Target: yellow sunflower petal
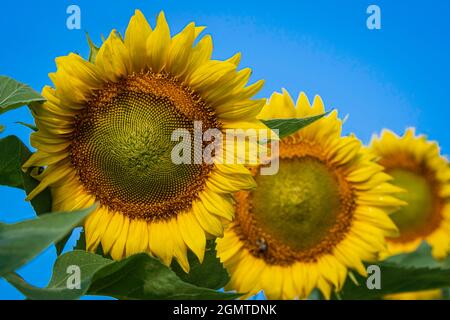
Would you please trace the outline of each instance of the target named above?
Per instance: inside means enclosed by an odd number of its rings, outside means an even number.
[[[124,44],[128,49],[134,72],[138,72],[144,70],[147,65],[147,51],[146,47],[147,40],[150,35],[152,30],[146,19],[140,10],[136,10],[134,16],[130,20],[128,27],[125,34]]]
[[[180,233],[188,247],[191,249],[198,258],[201,264],[203,261],[205,248],[206,244],[206,239],[203,230],[199,224],[195,217],[192,213],[186,213],[178,216],[177,219],[178,224]]]
[[[161,12],[158,17],[156,28],[154,30],[148,38],[147,43],[147,48],[149,65],[153,71],[157,72],[161,71],[167,62],[169,52],[171,44],[170,30],[166,20],[164,12]]]

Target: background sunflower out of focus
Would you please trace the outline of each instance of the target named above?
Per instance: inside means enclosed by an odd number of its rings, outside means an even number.
[[[264,224],[238,225],[249,210],[239,208],[241,198],[253,198],[253,212],[260,211],[264,221],[271,225],[270,200],[267,195],[281,193],[283,182],[273,184],[255,176],[256,183],[269,189],[237,197],[237,219],[217,245],[217,258],[213,238],[223,236],[223,230],[231,221],[229,192],[253,188],[249,172],[225,167],[218,171],[219,181],[230,187],[219,188],[214,180],[191,213],[165,229],[160,220],[144,217],[145,223],[137,224],[134,217],[116,219],[116,225],[127,224],[128,237],[119,231],[103,236],[96,234],[99,218],[91,217],[85,234],[80,227],[23,267],[21,261],[3,261],[4,265],[18,265],[17,274],[0,274],[0,299],[33,298],[78,298],[81,294],[121,297],[118,286],[107,285],[115,274],[137,267],[136,284],[147,276],[144,266],[152,266],[161,277],[147,292],[129,298],[169,299],[176,294],[202,299],[231,299],[239,295],[216,291],[223,287],[252,296],[264,288],[267,298],[307,298],[313,290],[313,297],[337,299],[448,299],[450,283],[450,260],[446,258],[450,248],[450,171],[445,155],[449,154],[450,144],[447,126],[450,100],[445,86],[450,69],[450,43],[443,41],[450,31],[444,17],[450,4],[440,1],[410,3],[406,14],[402,3],[378,1],[382,22],[380,30],[369,30],[366,25],[368,1],[341,6],[338,1],[293,2],[274,7],[272,2],[233,1],[222,4],[203,1],[185,3],[161,1],[138,4],[157,34],[153,43],[170,41],[161,30],[167,16],[172,36],[183,30],[179,48],[192,44],[204,25],[213,39],[212,59],[227,60],[222,67],[241,70],[249,66],[247,97],[213,100],[221,90],[205,81],[194,60],[173,49],[171,69],[176,77],[195,87],[216,110],[217,120],[206,106],[201,116],[229,127],[257,116],[263,105],[262,99],[271,97],[266,107],[277,104],[289,111],[274,114],[264,108],[259,119],[305,117],[336,109],[333,113],[297,133],[298,141],[313,141],[316,134],[327,152],[339,151],[329,157],[340,171],[357,171],[351,178],[361,194],[350,202],[348,212],[360,212],[360,228],[349,228],[342,233],[354,238],[333,234],[350,241],[335,254],[317,261],[314,252],[335,246],[298,247],[290,254],[269,251],[297,240],[288,230],[283,240],[253,236]],[[78,98],[67,83],[79,81],[72,76],[86,65],[59,61],[59,73],[50,80],[47,74],[56,70],[54,58],[74,52],[87,59],[95,49],[86,43],[85,31],[97,45],[104,41],[113,47],[120,40],[111,29],[125,36],[125,45],[140,49],[139,38],[147,35],[140,14],[135,15],[135,35],[127,37],[126,27],[135,10],[135,3],[79,0],[76,4],[81,11],[81,29],[70,30],[66,25],[68,4],[27,1],[1,4],[0,22],[9,50],[0,50],[0,73],[26,83],[37,91],[52,81],[64,88],[66,99],[77,102]],[[53,103],[46,115],[33,106],[35,120],[27,108],[0,111],[1,184],[14,187],[0,186],[0,234],[12,224],[48,211],[50,194],[45,185],[26,202],[24,190],[29,194],[39,184],[34,178],[67,155],[57,147],[67,142],[46,133],[56,133],[72,115],[60,108],[65,103],[46,89],[45,98]],[[98,269],[84,269],[83,292],[60,290],[56,296],[40,288],[47,286],[57,288],[65,270],[76,257],[78,263],[88,265],[94,261]],[[81,209],[93,203],[93,199],[77,198],[82,192],[75,189],[59,191],[57,211]],[[61,217],[48,232],[58,239],[80,223],[91,211],[81,211]],[[123,85],[126,89],[149,79],[139,74],[142,59],[150,59],[158,72],[163,44],[157,54],[137,58],[131,53],[131,66],[122,66],[126,74],[137,73],[137,79]],[[381,290],[368,290],[366,286],[366,267],[374,257],[388,259],[380,264],[382,281]],[[98,79],[111,80],[111,71],[121,69],[116,65],[109,71],[107,65],[114,54],[104,49],[99,53],[104,60],[97,71],[87,70],[90,84],[98,85]],[[9,236],[16,234],[18,249],[35,231],[36,242],[27,247],[49,246],[38,235],[45,222],[40,220],[29,226],[27,237],[21,238],[23,227],[9,230]],[[35,129],[34,122],[41,133],[32,146],[43,151],[24,167],[25,172],[15,170],[29,157],[30,135]],[[173,86],[170,73],[163,89],[190,98],[188,89]],[[16,104],[42,103],[39,93],[17,97]],[[226,109],[230,102],[249,108],[244,118],[233,118],[235,110]],[[314,164],[302,162],[299,166],[286,169],[290,176],[305,165],[309,171],[318,169]],[[63,255],[74,248],[96,250],[97,255],[78,251],[75,256]],[[398,227],[401,236],[394,238],[394,228],[384,216],[387,212]],[[116,262],[135,253],[146,251],[163,262],[140,255]],[[286,90],[278,94],[285,87],[295,99],[301,91],[294,113],[288,110],[295,105]],[[144,229],[146,242],[130,237]],[[378,241],[384,235],[388,237],[386,253]],[[165,242],[173,254],[151,244]],[[235,90],[245,91],[246,82],[236,82]],[[342,150],[338,143],[354,145],[354,150]],[[393,182],[376,170],[381,164]],[[17,250],[21,260],[28,261],[32,257]],[[266,231],[276,235],[279,230],[273,224]],[[372,222],[373,210],[384,217]],[[156,27],[156,18],[162,9],[165,14]],[[306,177],[299,174],[295,179],[314,178],[314,172]],[[161,235],[158,239],[149,239],[158,229]],[[0,97],[0,106],[5,105],[9,97]],[[290,273],[298,271],[306,276],[297,278]],[[72,203],[63,200],[72,191]],[[192,20],[198,26],[184,29]],[[332,138],[324,137],[327,130],[333,131]],[[59,123],[47,118],[60,115]],[[166,288],[164,280],[173,283],[173,288]],[[421,17],[420,23],[409,18],[416,15]],[[206,40],[199,51],[208,51]],[[103,252],[97,250],[99,244],[108,249]],[[81,145],[80,154],[90,152]],[[276,265],[275,269],[266,268],[266,263]],[[262,90],[258,79],[266,80]],[[295,208],[294,198],[286,196]],[[106,99],[100,94],[98,105]],[[299,266],[290,268],[294,259]],[[199,176],[209,170],[201,168]],[[141,97],[131,103],[142,103]],[[120,245],[115,237],[124,239]],[[67,178],[71,173],[58,174]],[[157,50],[151,45],[145,50]],[[367,171],[374,175],[366,179]],[[261,281],[255,280],[260,271]],[[165,238],[169,232],[176,236]],[[0,250],[0,257],[8,256]],[[308,255],[299,254],[307,249]]]

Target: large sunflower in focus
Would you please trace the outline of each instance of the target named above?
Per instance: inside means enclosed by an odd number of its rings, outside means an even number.
[[[281,299],[306,298],[316,286],[328,299],[332,290],[340,290],[350,268],[363,275],[367,275],[363,262],[377,259],[379,253],[385,249],[385,235],[396,235],[397,229],[386,213],[403,204],[392,195],[399,190],[388,183],[390,178],[363,147],[358,139],[353,136],[341,137],[342,122],[337,117],[337,113],[333,111],[330,115],[280,141],[280,170],[275,176],[260,175],[255,170],[256,190],[239,192],[236,196],[236,219],[226,230],[224,237],[217,240],[218,255],[230,273],[231,279],[228,288],[252,295],[263,289],[268,299]],[[259,116],[262,119],[306,117],[322,114],[326,111],[320,97],[316,97],[312,107],[304,93],[300,94],[296,107],[287,92],[273,94]]]
[[[57,71],[49,76],[56,88],[44,87],[43,94],[48,101],[42,106],[32,108],[38,131],[32,134],[31,143],[38,151],[24,165],[25,170],[31,167],[45,167],[44,172],[39,175],[40,185],[28,196],[29,200],[49,186],[53,196],[53,210],[74,210],[90,206],[97,201],[101,205],[84,223],[88,250],[94,250],[101,244],[103,250],[117,260],[141,251],[158,257],[168,265],[174,256],[185,270],[189,269],[186,252],[189,247],[201,261],[204,254],[206,237],[222,236],[224,223],[231,221],[234,214],[232,192],[254,187],[254,181],[249,171],[242,165],[228,165],[213,163],[174,164],[170,155],[177,142],[171,140],[171,133],[177,128],[193,134],[196,121],[201,121],[202,133],[211,128],[227,129],[257,126],[256,116],[264,104],[264,100],[252,100],[253,95],[262,87],[262,80],[247,87],[251,71],[247,68],[237,72],[240,54],[226,61],[211,60],[212,42],[208,35],[195,42],[203,28],[191,23],[172,38],[163,12],[159,15],[155,29],[151,28],[139,10],[131,19],[123,39],[113,30],[99,50],[93,62],[89,62],[74,53],[56,59]]]
[[[408,129],[402,138],[387,130],[383,131],[380,138],[374,137],[371,147],[379,158],[379,163],[384,166],[389,174],[394,178],[393,183],[406,191],[398,196],[409,204],[393,214],[392,218],[399,229],[400,236],[388,240],[390,254],[409,252],[414,251],[422,241],[428,242],[432,248],[433,257],[440,259],[446,257],[450,251],[450,169],[448,161],[441,156],[437,143],[428,141],[425,136],[416,136],[413,129]]]

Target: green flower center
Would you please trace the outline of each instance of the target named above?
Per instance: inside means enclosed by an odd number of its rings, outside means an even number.
[[[102,89],[89,104],[84,112],[78,118],[72,146],[72,160],[83,184],[103,204],[114,210],[120,211],[132,217],[137,217],[151,220],[169,217],[176,213],[189,207],[196,195],[203,189],[205,180],[212,167],[204,164],[175,164],[172,160],[172,149],[180,142],[171,140],[173,130],[184,129],[190,132],[192,139],[194,134],[194,120],[202,121],[204,129],[218,126],[212,114],[199,99],[172,79],[155,75],[139,75]],[[191,158],[193,161],[195,148],[191,148]]]
[[[305,158],[281,161],[280,170],[276,176],[258,176],[256,180],[259,188],[253,193],[253,211],[258,213],[255,218],[258,224],[282,242],[297,250],[301,250],[312,247],[319,242],[336,222],[337,216],[340,210],[340,198],[338,181],[326,165],[312,158]]]
[[[312,261],[322,254],[329,252],[344,237],[350,225],[353,209],[353,195],[349,186],[342,178],[341,174],[324,162],[314,157],[302,157],[300,158],[284,159],[280,160],[280,169],[276,176],[265,176],[259,175],[255,178],[258,185],[257,189],[249,194],[248,199],[238,198],[239,206],[245,201],[250,201],[248,210],[238,210],[237,217],[240,227],[239,233],[245,234],[250,251],[255,255],[263,257],[268,263],[277,264],[289,264],[295,261]]]
[[[388,172],[394,178],[393,183],[407,191],[396,196],[409,204],[403,207],[390,216],[401,232],[398,241],[416,238],[418,234],[424,235],[429,232],[435,218],[436,206],[439,201],[435,196],[435,191],[429,180],[424,176],[406,169],[393,169]]]

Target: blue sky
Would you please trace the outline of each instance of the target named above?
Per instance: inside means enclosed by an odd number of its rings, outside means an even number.
[[[407,127],[414,126],[419,131],[440,142],[443,154],[450,154],[450,136],[447,125],[450,112],[449,80],[450,68],[450,26],[448,22],[449,0],[384,0],[248,1],[196,1],[150,0],[85,1],[81,0],[63,1],[2,1],[0,13],[0,29],[2,33],[2,48],[0,52],[0,74],[10,76],[28,84],[37,90],[50,83],[47,73],[55,71],[54,57],[76,52],[86,57],[89,52],[84,33],[88,31],[95,42],[100,43],[100,35],[107,36],[113,27],[123,33],[135,8],[141,9],[153,25],[159,10],[164,10],[173,31],[178,31],[190,21],[207,26],[206,32],[213,36],[215,50],[214,57],[220,59],[227,58],[237,52],[242,52],[242,67],[252,67],[254,80],[265,79],[267,83],[259,95],[266,98],[274,91],[285,87],[295,98],[300,91],[305,91],[310,98],[319,93],[329,109],[337,108],[341,116],[350,115],[343,130],[347,133],[353,132],[365,142],[369,141],[372,134],[388,128],[400,133]],[[0,187],[0,222],[14,222],[34,215],[20,190]],[[47,283],[55,256],[54,248],[50,248],[34,261],[19,271],[32,284],[43,286]],[[33,122],[26,107],[0,116],[0,123],[7,127],[2,136],[14,133],[28,143],[29,129],[16,125],[16,121]],[[381,7],[382,30],[368,30],[366,26],[366,9],[371,3]],[[66,29],[66,8],[73,3],[81,8],[81,30]],[[21,298],[20,294],[0,279],[0,298],[12,299]]]

